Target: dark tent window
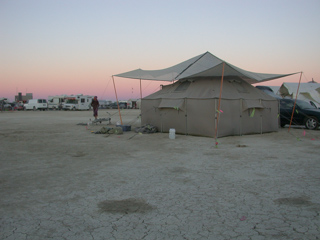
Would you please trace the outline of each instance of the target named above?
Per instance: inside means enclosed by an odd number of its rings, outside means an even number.
[[[189,87],[190,83],[189,81],[186,81],[182,83],[173,91],[178,92],[184,91]]]

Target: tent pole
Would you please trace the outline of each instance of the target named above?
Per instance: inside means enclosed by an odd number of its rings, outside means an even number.
[[[262,111],[261,113],[259,109],[260,115],[260,121],[261,119],[260,124],[260,134],[262,134],[263,128],[262,123],[263,125],[263,114]],[[259,102],[262,106],[262,101],[260,98]]]
[[[185,113],[185,125],[186,123],[185,128],[185,135],[188,135],[188,121],[187,117],[188,113],[187,98],[184,98]]]
[[[142,100],[142,83],[140,78],[140,100]],[[141,104],[141,103],[140,102],[140,104]]]
[[[293,117],[295,109],[297,97],[298,97],[299,90],[302,74],[302,70],[300,76],[300,77],[297,90],[294,104],[291,117],[289,126],[288,131],[289,133],[291,126]]]
[[[142,83],[140,78],[140,126],[142,126],[142,120],[141,122],[142,116],[142,107],[141,109],[142,101]]]
[[[112,76],[114,88],[117,102],[118,110],[120,118],[121,124],[122,126],[123,124],[122,119],[120,111],[119,103],[118,100],[116,88],[114,78],[114,76]]]
[[[223,62],[222,69],[222,75],[221,79],[220,92],[218,105],[217,118],[215,132],[215,142],[217,146],[217,137],[218,127],[220,112],[221,97],[222,93],[223,81],[224,76],[224,72],[225,62]]]
[[[242,130],[242,113],[243,99],[240,99],[239,112],[240,110],[240,119],[239,123],[240,121],[239,126],[239,136],[241,136]]]

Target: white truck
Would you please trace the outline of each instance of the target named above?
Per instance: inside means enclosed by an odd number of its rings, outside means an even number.
[[[24,105],[24,109],[27,110],[42,110],[44,111],[48,109],[47,100],[45,99],[31,99],[27,101],[29,102],[25,104]]]
[[[79,94],[81,95],[73,95],[66,97],[64,102],[62,104],[62,109],[65,110],[87,110],[91,109],[91,103],[94,96],[85,95]]]

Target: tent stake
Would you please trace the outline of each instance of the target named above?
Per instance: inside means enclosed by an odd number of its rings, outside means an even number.
[[[116,97],[118,109],[119,114],[121,123],[122,126],[123,124],[121,115],[120,110],[118,99],[116,89],[114,78],[113,74],[112,76],[114,87]]]
[[[291,126],[293,117],[295,109],[297,99],[299,91],[300,84],[302,75],[302,70],[301,72],[299,81],[296,95],[294,104],[291,117],[289,126],[288,131],[289,133]]]

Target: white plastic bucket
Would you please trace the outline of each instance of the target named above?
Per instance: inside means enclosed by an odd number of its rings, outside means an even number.
[[[171,128],[170,130],[169,128],[169,139],[175,139],[175,129]]]

